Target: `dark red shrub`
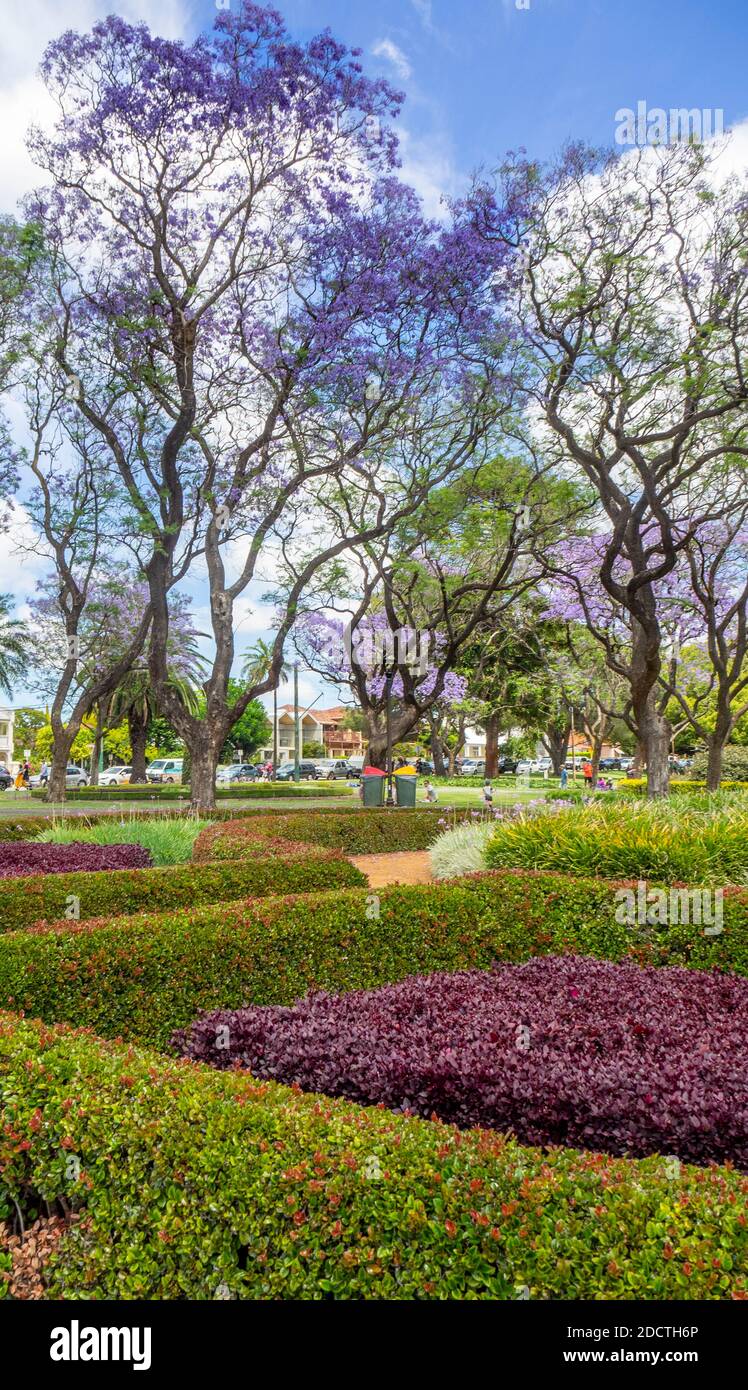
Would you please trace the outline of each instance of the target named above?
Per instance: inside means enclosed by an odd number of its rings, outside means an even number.
[[[314,993],[292,1007],[271,1006],[209,1012],[172,1039],[186,1056],[218,1067],[245,1066],[256,1075],[315,1091],[469,1126],[513,1130],[523,1144],[566,1145],[635,1156],[658,1152],[701,1163],[729,1159],[748,1169],[748,1104],[744,1044],[748,1004],[748,979],[676,968],[645,968],[578,957],[547,957],[491,970],[417,976],[380,989],[335,995]]]
[[[150,867],[153,858],[149,850],[137,844],[117,844],[101,845],[84,842],[58,843],[18,842],[0,843],[0,878],[80,871],[101,871]]]

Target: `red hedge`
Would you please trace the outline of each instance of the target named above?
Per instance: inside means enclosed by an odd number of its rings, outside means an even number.
[[[19,842],[0,843],[0,878],[47,874],[57,874],[75,871],[100,871],[149,867],[153,863],[150,850],[136,844],[117,844],[101,845],[84,842],[58,843]]]
[[[173,1039],[188,1057],[220,1067],[247,1066],[255,1075],[367,1104],[379,1104],[456,1124],[514,1131],[522,1144],[559,1144],[637,1156],[658,1152],[696,1163],[730,1160],[748,1169],[748,1088],[745,1083],[744,1028],[748,1002],[748,979],[677,968],[644,968],[581,957],[548,957],[481,970],[418,976],[379,989],[334,995],[319,991],[291,1007],[271,1006],[209,1012]]]

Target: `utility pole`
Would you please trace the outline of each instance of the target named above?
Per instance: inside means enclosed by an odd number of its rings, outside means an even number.
[[[294,781],[298,783],[300,780],[300,726],[298,696],[298,677],[299,663],[297,659],[294,663],[294,726],[295,730],[294,737]]]

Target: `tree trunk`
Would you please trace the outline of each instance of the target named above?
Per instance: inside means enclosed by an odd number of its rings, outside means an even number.
[[[563,731],[557,727],[549,729],[544,733],[542,741],[547,750],[552,762],[554,776],[560,776],[567,759],[571,727],[570,722]]]
[[[653,800],[669,794],[669,761],[671,730],[669,722],[657,707],[656,687],[660,669],[660,649],[659,632],[653,619],[651,630],[647,631],[634,619],[632,626],[631,692],[634,721],[647,764],[647,797]]]
[[[707,741],[708,758],[707,763],[706,785],[709,792],[717,792],[720,788],[722,776],[723,752],[724,743],[716,732],[708,734]]]
[[[90,786],[95,787],[99,785],[99,766],[101,749],[104,733],[101,710],[97,709],[96,723],[95,727],[93,744],[89,762],[89,782]]]
[[[69,760],[70,752],[77,731],[70,737],[55,736],[46,795],[46,800],[53,802],[64,801],[66,792],[66,772]]]
[[[654,702],[651,698],[637,721],[646,758],[647,768],[647,795],[651,800],[669,795],[669,760],[671,733],[669,722],[655,709]]]
[[[147,724],[136,709],[131,709],[128,714],[128,725],[131,750],[131,760],[132,770],[130,779],[131,783],[146,783],[146,758]]]
[[[482,721],[486,735],[485,778],[490,779],[497,775],[498,751],[499,714],[491,714]]]
[[[734,718],[730,706],[730,696],[729,687],[720,693],[714,730],[708,734],[706,740],[708,753],[706,786],[709,792],[719,792],[722,778],[723,752],[734,726]]]
[[[200,813],[214,810],[216,805],[215,786],[216,770],[226,731],[221,735],[214,730],[210,736],[204,722],[198,736],[189,742],[190,768],[191,809]]]
[[[435,774],[439,776],[446,776],[446,769],[444,759],[444,745],[442,741],[439,726],[439,720],[430,709],[428,716],[428,720],[430,735],[430,749],[434,765]]]

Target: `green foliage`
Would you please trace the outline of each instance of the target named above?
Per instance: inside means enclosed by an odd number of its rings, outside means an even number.
[[[601,959],[748,973],[748,892],[734,889],[724,896],[722,933],[708,937],[702,925],[683,921],[640,927],[622,923],[616,884],[556,874],[490,873],[452,883],[379,889],[378,915],[368,915],[370,896],[365,888],[313,893],[303,900],[272,896],[269,881],[263,902],[238,901],[262,893],[250,876],[266,871],[291,894],[304,886],[334,888],[340,863],[311,857],[308,847],[302,862],[255,860],[245,866],[245,892],[237,891],[236,865],[227,865],[227,885],[211,884],[233,900],[202,905],[208,869],[195,873],[194,907],[184,896],[175,910],[159,911],[166,895],[153,894],[154,908],[126,918],[6,933],[0,948],[0,1007],[11,1007],[44,1019],[89,1027],[101,1034],[165,1047],[174,1029],[189,1024],[201,1009],[238,1007],[244,1004],[290,1004],[313,989],[340,991],[375,988],[415,973],[491,968],[493,961],[522,962],[534,956],[576,953]],[[183,870],[141,870],[140,879],[179,874]]]
[[[582,807],[572,806],[558,814],[526,816],[498,823],[485,852],[486,866],[554,870],[617,878],[650,878],[667,883],[679,882],[717,885],[748,882],[748,805],[742,797],[737,805],[711,807],[707,799],[699,806],[680,805],[677,799],[672,802],[615,802],[602,798]]]
[[[494,828],[492,820],[470,823],[464,823],[444,832],[431,847],[430,853],[432,873],[436,879],[447,879],[479,871],[485,868],[485,850]]]
[[[311,759],[318,758],[322,758],[326,756],[326,750],[324,744],[317,742],[307,742],[302,745],[302,757]]]
[[[14,725],[14,747],[13,754],[15,759],[21,761],[26,749],[30,749],[33,762],[37,764],[41,762],[41,758],[36,754],[36,737],[38,732],[48,721],[47,717],[43,711],[28,706],[16,710]]]
[[[137,843],[150,850],[155,865],[165,865],[185,862],[191,858],[194,840],[210,822],[190,816],[182,818],[165,818],[123,821],[115,818],[102,819],[94,826],[81,828],[77,821],[59,823],[35,836],[38,841],[54,843],[84,842],[102,844]]]
[[[363,876],[351,863],[336,854],[280,859],[273,853],[253,862],[227,862],[200,865],[179,864],[149,869],[36,875],[3,880],[1,930],[6,932],[44,920],[53,921],[64,918],[73,900],[77,900],[80,920],[111,915],[227,901],[235,898],[266,895],[277,891],[298,892],[363,882]]]
[[[344,784],[320,782],[297,784],[285,781],[276,783],[267,782],[241,783],[235,787],[217,787],[215,792],[216,800],[257,800],[323,798],[333,796],[340,797],[352,797],[353,793]],[[182,784],[158,784],[147,783],[136,785],[125,784],[118,787],[100,787],[68,788],[65,795],[65,801],[99,802],[104,801],[119,803],[132,801],[187,802],[191,796],[189,786]],[[31,794],[34,798],[44,800],[47,792],[42,788],[33,788]]]
[[[257,750],[263,746],[272,736],[272,727],[264,707],[259,699],[254,699],[248,705],[240,719],[232,726],[221,754],[221,761],[230,761],[235,749],[241,749],[244,761],[249,761]],[[243,693],[246,687],[239,681],[229,680],[227,698],[229,704],[235,702]]]
[[[70,1226],[45,1272],[51,1298],[93,1299],[516,1299],[521,1289],[534,1299],[730,1299],[745,1291],[744,1179],[730,1170],[681,1167],[659,1156],[635,1162],[557,1148],[545,1153],[485,1132],[459,1133],[447,1126],[297,1093],[243,1074],[221,1073],[5,1015],[0,1020],[0,1065],[6,1080],[7,1109],[0,1144],[1,1185],[28,1215],[35,1201],[64,1202],[84,1219]]]
[[[723,749],[722,770],[722,780],[728,782],[748,781],[748,747],[733,744],[729,744]],[[707,773],[707,755],[705,751],[699,751],[695,756],[692,768],[692,775],[694,780],[699,781],[705,778]]]
[[[364,854],[427,849],[439,833],[439,809],[406,809],[390,808],[380,810],[370,809],[351,816],[346,812],[312,812],[302,817],[274,814],[251,820],[226,821],[209,827],[196,839],[194,853],[195,860],[238,859],[247,853],[254,854],[260,837],[279,837],[341,850],[347,854]]]

